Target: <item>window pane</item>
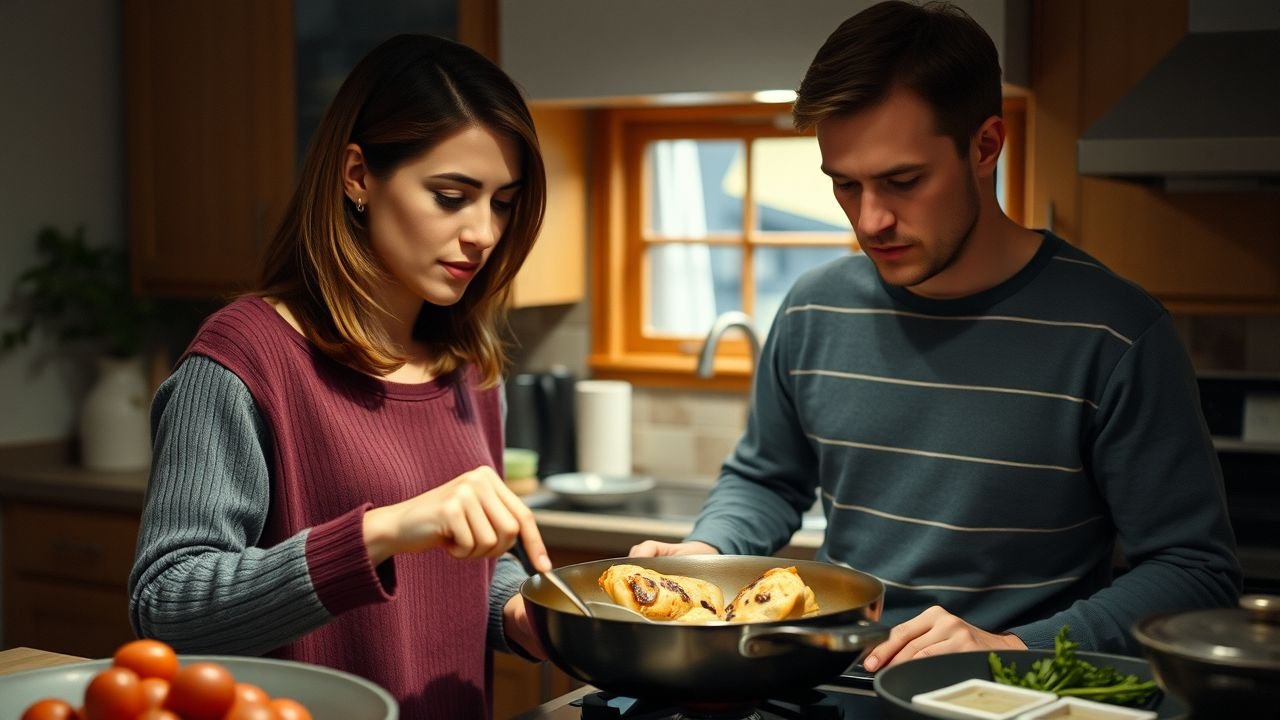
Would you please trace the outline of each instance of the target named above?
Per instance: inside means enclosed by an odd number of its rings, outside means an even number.
[[[726,192],[727,187],[743,185],[743,143],[737,140],[701,140],[680,139],[652,142],[647,149],[651,194],[649,228],[654,234],[664,237],[701,238],[710,233],[742,233],[742,194],[734,196]]]
[[[794,247],[756,246],[754,255],[756,296],[754,300],[755,310],[754,317],[755,327],[762,337],[767,334],[784,296],[798,277],[807,270],[848,254],[850,249],[835,247]]]
[[[651,244],[647,249],[649,271],[648,303],[649,333],[700,336],[708,332],[717,314],[731,310],[741,310],[742,285],[741,280],[743,258],[741,247],[687,243]]]
[[[816,139],[812,137],[757,138],[752,145],[752,178],[757,230],[787,232],[850,232],[851,226],[834,197],[830,179],[820,171],[821,157]]]

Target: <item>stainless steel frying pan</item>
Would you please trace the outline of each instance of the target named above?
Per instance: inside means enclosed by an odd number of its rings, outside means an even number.
[[[888,630],[879,624],[884,587],[874,576],[826,563],[751,556],[698,555],[660,558],[617,558],[562,567],[555,570],[584,600],[611,601],[596,582],[605,569],[616,564],[634,564],[663,573],[701,578],[720,586],[727,600],[770,568],[793,566],[814,592],[821,612],[808,618],[766,623],[690,625],[679,623],[654,623],[585,617],[564,595],[541,576],[532,576],[520,587],[534,627],[551,660],[566,673],[611,693],[687,705],[753,702],[816,686],[834,678],[887,636]]]

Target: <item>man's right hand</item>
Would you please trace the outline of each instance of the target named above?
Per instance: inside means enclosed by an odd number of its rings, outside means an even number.
[[[718,549],[704,542],[696,541],[681,543],[666,543],[649,540],[632,547],[629,552],[629,557],[653,557],[708,554],[721,554]]]

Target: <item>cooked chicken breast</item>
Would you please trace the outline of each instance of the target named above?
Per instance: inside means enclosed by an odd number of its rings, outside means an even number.
[[[667,575],[635,565],[623,564],[611,566],[599,577],[598,583],[614,602],[636,611],[654,620],[675,620],[685,622],[704,622],[721,619],[724,612],[723,592],[716,585],[699,579],[674,575]]]
[[[739,592],[725,609],[725,620],[736,623],[763,622],[804,617],[816,613],[820,610],[813,591],[801,579],[795,567],[770,569]]]

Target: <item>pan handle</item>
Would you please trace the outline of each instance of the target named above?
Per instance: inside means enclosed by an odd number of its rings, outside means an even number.
[[[788,652],[798,645],[814,647],[839,652],[851,652],[870,648],[888,638],[889,628],[867,620],[850,625],[821,627],[792,625],[745,627],[739,641],[739,652],[743,657],[754,658],[767,657]]]

